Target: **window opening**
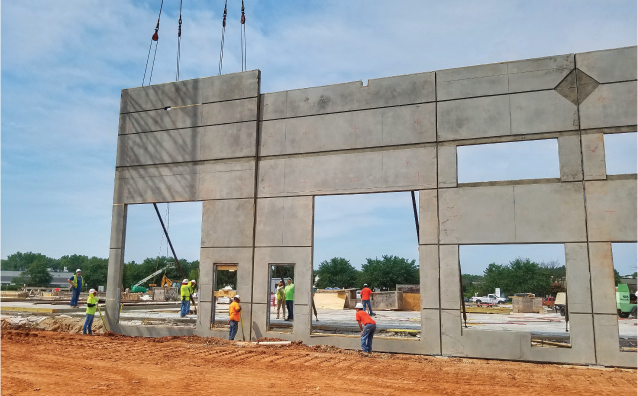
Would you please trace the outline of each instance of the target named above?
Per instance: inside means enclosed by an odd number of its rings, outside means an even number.
[[[214,269],[214,301],[212,313],[211,324],[211,328],[229,328],[229,307],[237,293],[237,264],[215,264]]]
[[[295,288],[294,265],[286,264],[271,264],[269,267],[269,277],[268,281],[269,287],[269,310],[267,327],[269,331],[284,333],[293,333],[295,316],[294,306]]]
[[[608,175],[623,174],[637,174],[637,163],[638,159],[637,150],[638,141],[636,131],[629,133],[605,134],[604,137],[606,172]]]
[[[616,309],[618,318],[619,344],[621,351],[635,351],[637,346],[638,331],[637,308],[637,264],[638,260],[636,243],[612,243],[612,257],[614,269],[614,282],[616,302]]]

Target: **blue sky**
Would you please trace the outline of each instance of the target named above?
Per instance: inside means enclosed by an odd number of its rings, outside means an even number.
[[[55,257],[74,253],[106,257],[108,253],[120,90],[141,85],[149,42],[156,23],[160,0],[67,0],[63,2],[23,0],[3,2],[1,15],[2,173],[2,258],[17,251],[36,251]],[[247,20],[248,68],[262,70],[262,92],[270,92],[419,72],[591,50],[636,45],[636,1],[407,1],[403,2],[365,1],[266,1],[246,0]],[[337,255],[345,257],[358,266],[368,257],[391,253],[417,259],[416,243],[409,193],[382,196],[328,197],[317,199],[315,262]],[[223,0],[184,0],[181,80],[217,74]],[[140,260],[159,251],[161,234],[150,206],[130,208],[127,260]],[[165,0],[153,83],[174,81],[179,0]],[[201,204],[171,204],[171,228],[179,255],[189,259],[197,259],[201,217]],[[224,73],[240,71],[239,0],[230,0],[224,63]],[[625,143],[616,144],[628,159],[612,166],[635,169],[635,136],[630,150]],[[482,154],[484,167],[499,167],[499,154]],[[636,262],[635,247],[627,258]],[[525,168],[517,165],[509,170],[515,173]],[[468,165],[478,157],[468,156]],[[482,255],[475,266],[486,260]],[[553,159],[550,146],[547,159]]]

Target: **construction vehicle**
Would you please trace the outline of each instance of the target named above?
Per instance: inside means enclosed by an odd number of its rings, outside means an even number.
[[[622,318],[627,318],[631,315],[633,318],[637,318],[638,311],[637,304],[631,302],[629,288],[627,284],[622,283],[617,285],[616,291],[617,315]]]
[[[560,313],[562,317],[563,316],[566,316],[567,308],[567,297],[565,292],[558,292],[554,301],[554,305],[553,307],[555,311]]]
[[[165,275],[167,274],[164,274],[161,281],[160,286],[161,287],[166,287],[170,288],[174,282]]]
[[[141,285],[150,279],[154,277],[169,268],[173,268],[173,264],[169,264],[169,265],[165,267],[154,272],[148,276],[131,286],[131,292],[135,293],[136,292],[146,292],[146,288],[142,287]],[[165,279],[165,274],[164,277]]]
[[[480,297],[476,296],[471,298],[471,301],[476,303],[477,304],[499,304],[504,303],[507,301],[505,298],[499,297],[494,294],[489,294],[486,296]]]

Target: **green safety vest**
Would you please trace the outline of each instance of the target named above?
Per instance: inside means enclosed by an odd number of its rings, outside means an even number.
[[[192,288],[191,288],[190,284],[184,284],[186,285],[182,285],[180,289],[181,299],[184,300],[190,300],[190,296],[192,292]]]
[[[95,314],[95,313],[97,309],[98,298],[92,294],[89,294],[88,299],[87,297],[87,306],[86,313],[91,315]],[[91,308],[88,304],[94,304]]]
[[[285,292],[285,299],[288,300],[294,300],[294,284],[288,284],[290,285],[286,285],[284,290]]]
[[[73,279],[71,283],[72,283],[73,288],[78,288],[78,282],[77,275],[73,275]],[[84,279],[85,278],[81,277],[81,284],[79,288],[81,291],[84,284],[85,284]]]
[[[277,290],[276,296],[276,300],[285,300],[285,287],[281,286],[283,287],[278,287]]]

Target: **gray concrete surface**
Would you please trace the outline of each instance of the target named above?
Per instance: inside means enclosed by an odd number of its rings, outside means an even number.
[[[205,200],[200,267],[201,304],[195,330],[118,324],[119,288],[108,288],[107,312],[117,331],[134,335],[196,334],[225,337],[224,330],[211,329],[214,264],[238,264],[238,288],[251,338],[270,336],[358,349],[357,337],[311,333],[310,299],[315,195],[326,195],[420,190],[421,327],[429,336],[410,341],[381,337],[374,345],[380,351],[636,367],[636,354],[618,350],[618,322],[614,314],[613,275],[610,242],[636,242],[636,174],[606,176],[604,134],[636,131],[636,47],[571,54],[369,80],[367,87],[357,82],[261,94],[260,72],[256,71],[123,90],[120,119],[109,266],[109,286],[121,283],[127,204]],[[484,331],[482,324],[464,330],[459,319],[459,244],[511,244],[516,243],[552,243],[565,245],[572,347],[567,349],[532,347],[533,325],[512,325],[519,331]],[[559,140],[560,179],[515,180],[457,185],[456,146],[551,138]],[[295,323],[292,333],[278,333],[268,328],[268,269],[271,264],[295,265]]]

